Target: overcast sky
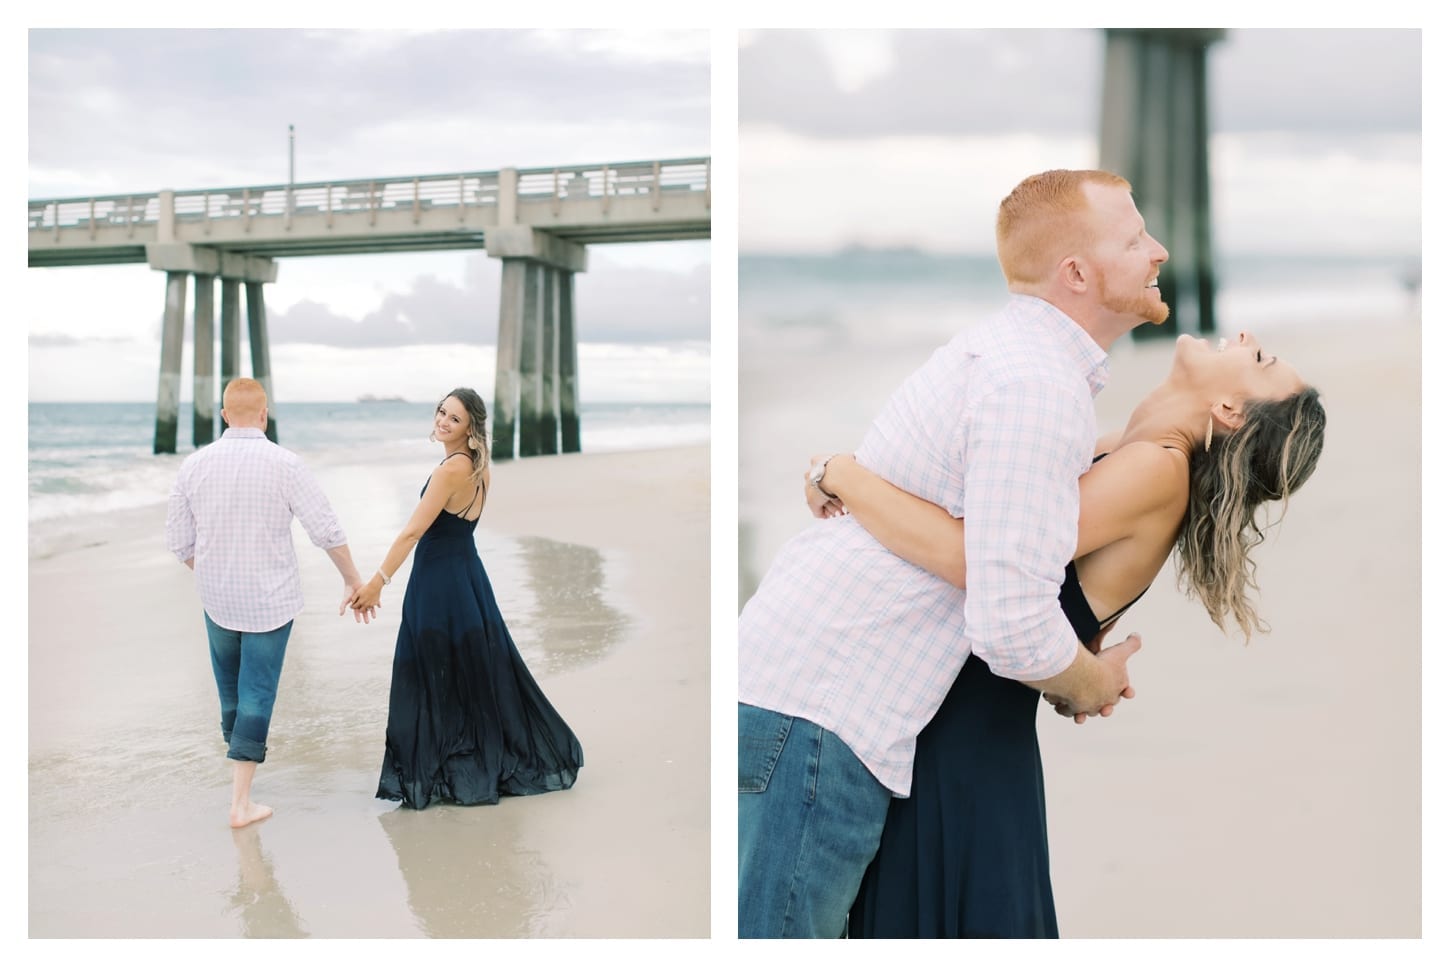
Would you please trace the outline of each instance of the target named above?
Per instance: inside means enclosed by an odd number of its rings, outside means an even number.
[[[289,174],[288,124],[295,125],[295,180],[302,182],[708,156],[710,152],[709,31],[541,31],[527,30],[343,31],[294,29],[128,30],[31,30],[28,47],[28,191],[30,199],[286,183]],[[275,386],[280,400],[333,400],[375,391],[431,400],[442,384],[492,382],[501,264],[481,253],[443,253],[283,259],[267,297]],[[590,246],[590,270],[575,277],[584,402],[618,399],[709,399],[709,241]],[[138,265],[26,271],[31,400],[154,399],[165,275]],[[190,347],[182,379],[189,399]]]
[[[996,204],[1023,175],[1049,167],[1096,167],[1104,46],[1102,30],[979,30],[823,31],[765,30],[744,33],[739,53],[741,201],[739,238],[742,251],[829,251],[849,243],[919,246],[934,250],[991,252]],[[1415,29],[1233,29],[1209,51],[1212,189],[1217,245],[1226,252],[1417,254],[1420,246],[1421,34]]]
[[[288,123],[295,124],[298,181],[711,155],[710,32],[462,30],[378,31],[228,30],[32,30],[28,40],[28,191],[30,198],[286,182]],[[995,204],[1025,173],[1049,167],[1095,166],[1103,49],[1101,30],[748,30],[713,47],[738,56],[739,246],[745,252],[832,251],[845,244],[912,245],[948,252],[990,252]],[[1241,28],[1213,47],[1209,58],[1215,245],[1221,253],[1418,254],[1421,235],[1421,36],[1416,30]],[[463,364],[491,375],[500,263],[476,252],[283,260],[267,298],[280,399],[347,399],[365,391],[429,398]],[[710,242],[591,246],[589,271],[577,277],[582,353],[581,386],[586,401],[652,394],[703,400],[709,396]],[[163,274],[133,266],[25,271],[31,399],[154,399]]]

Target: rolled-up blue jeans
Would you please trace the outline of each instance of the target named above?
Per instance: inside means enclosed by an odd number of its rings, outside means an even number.
[[[740,938],[808,937],[837,938],[845,934],[847,916],[865,872],[879,845],[891,794],[833,732],[806,720],[738,703],[738,929]]]
[[[204,611],[212,664],[220,701],[222,734],[228,746],[227,758],[240,761],[265,762],[266,741],[292,621],[268,632],[246,632],[230,630],[217,625]]]

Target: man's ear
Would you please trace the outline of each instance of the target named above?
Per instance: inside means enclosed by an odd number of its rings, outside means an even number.
[[[1079,257],[1070,255],[1062,259],[1057,266],[1057,275],[1062,284],[1072,292],[1080,294],[1085,293],[1088,289],[1089,284],[1088,271]]]

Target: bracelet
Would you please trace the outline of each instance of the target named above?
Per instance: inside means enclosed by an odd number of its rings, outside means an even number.
[[[838,499],[836,495],[824,490],[821,486],[821,481],[824,476],[830,461],[840,454],[831,454],[824,459],[821,463],[812,468],[810,476],[810,483],[818,492],[830,499]]]
[[[382,578],[383,585],[387,586],[391,583],[391,579],[379,568],[375,573]]]

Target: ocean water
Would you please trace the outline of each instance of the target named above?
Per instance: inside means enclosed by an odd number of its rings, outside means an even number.
[[[176,455],[152,454],[156,410],[153,403],[30,403],[28,428],[29,520],[34,523],[80,514],[128,509],[165,502],[180,463],[191,451],[191,403],[183,400]],[[279,443],[321,466],[355,460],[364,449],[370,459],[394,449],[425,445],[431,426],[432,402],[283,403],[273,414],[277,422]],[[586,452],[638,450],[709,442],[709,404],[609,403],[581,407],[581,449]]]
[[[810,455],[854,449],[888,394],[941,344],[1002,306],[1008,294],[995,257],[930,255],[910,250],[856,250],[817,256],[742,255],[739,262],[739,578],[741,603],[747,598],[781,543],[811,522],[802,500],[801,481]],[[1418,322],[1419,261],[1393,257],[1339,258],[1279,256],[1220,258],[1215,310],[1220,331],[1252,330],[1269,349],[1285,334],[1349,340],[1373,335],[1377,328]],[[1111,358],[1161,350],[1168,340],[1116,343]]]

